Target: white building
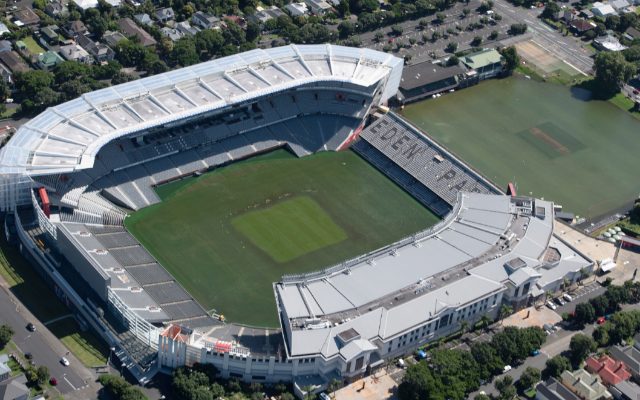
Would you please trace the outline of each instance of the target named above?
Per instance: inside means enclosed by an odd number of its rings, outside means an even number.
[[[302,2],[298,2],[300,3],[291,3],[284,6],[285,10],[293,17],[303,16],[308,14],[309,12],[308,8],[306,4]]]

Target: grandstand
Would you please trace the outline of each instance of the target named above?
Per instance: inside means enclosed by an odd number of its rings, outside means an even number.
[[[394,113],[379,115],[366,127],[373,110],[397,93],[403,61],[382,52],[328,45],[292,46],[255,50],[85,94],[78,99],[50,108],[21,127],[0,153],[0,211],[11,215],[4,233],[16,232],[15,239],[65,298],[77,317],[99,333],[140,382],[147,382],[160,367],[173,368],[198,362],[215,364],[223,376],[262,382],[294,381],[298,392],[305,382],[323,386],[333,378],[352,379],[382,364],[384,360],[410,351],[415,346],[454,332],[462,319],[473,323],[483,315],[494,317],[503,301],[520,308],[568,280],[573,281],[593,263],[552,234],[554,211],[552,202],[501,195],[495,186]],[[123,227],[128,213],[159,202],[155,186],[220,167],[257,154],[284,147],[300,157],[320,151],[340,151],[351,144],[358,153],[444,219],[440,224],[374,251],[310,274],[286,276],[273,285],[282,329],[247,327],[223,321],[213,310],[204,310]]]

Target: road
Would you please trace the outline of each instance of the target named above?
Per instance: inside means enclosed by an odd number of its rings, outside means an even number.
[[[66,399],[79,399],[94,398],[96,391],[95,376],[71,354],[65,354],[69,351],[50,331],[16,300],[6,287],[5,283],[1,281],[0,296],[0,323],[10,325],[15,332],[13,340],[19,349],[24,353],[31,353],[36,366],[43,365],[47,366],[52,377],[56,378],[58,382],[57,390],[61,392]],[[60,362],[61,356],[66,356],[72,364],[68,367],[63,366]],[[36,332],[29,332],[25,326],[30,322],[36,326]]]
[[[494,10],[503,16],[503,20],[507,20],[508,24],[519,23],[527,23],[529,32],[533,35],[531,40],[560,60],[565,62],[586,75],[592,73],[593,67],[593,60],[591,51],[585,48],[581,40],[572,36],[565,36],[550,27],[538,18],[543,9],[528,9],[520,7],[515,7],[505,0],[495,0],[494,5]]]

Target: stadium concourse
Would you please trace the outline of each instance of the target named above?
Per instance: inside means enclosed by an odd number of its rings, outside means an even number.
[[[90,93],[47,110],[21,127],[0,153],[0,207],[5,217],[5,234],[16,243],[71,307],[77,319],[100,334],[142,384],[159,370],[197,363],[214,363],[223,376],[263,382],[292,381],[298,393],[310,383],[320,390],[331,378],[352,379],[390,359],[458,329],[461,319],[472,323],[487,315],[494,318],[503,301],[518,307],[529,304],[546,291],[558,288],[565,278],[574,281],[592,262],[552,234],[555,210],[551,202],[503,195],[495,186],[383,105],[398,92],[403,61],[382,52],[328,45],[288,46],[266,50],[254,50]],[[161,201],[153,187],[197,174],[261,153],[283,147],[300,157],[320,151],[337,151],[349,146],[426,206],[444,218],[438,225],[372,252],[310,274],[286,276],[273,285],[282,329],[264,329],[225,322],[215,313],[205,310],[123,226],[127,213]]]

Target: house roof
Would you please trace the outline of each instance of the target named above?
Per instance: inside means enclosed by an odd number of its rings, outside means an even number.
[[[615,394],[616,391],[630,399],[640,399],[640,386],[630,381],[622,381],[612,387],[611,391]]]
[[[613,14],[617,14],[614,8],[609,4],[605,4],[600,2],[595,2],[591,10],[595,15],[604,16]]]
[[[561,375],[563,384],[573,389],[578,395],[587,400],[595,400],[600,398],[609,394],[605,386],[601,383],[596,376],[589,373],[583,369],[580,369],[575,371],[564,371]]]
[[[479,52],[473,53],[465,56],[462,60],[464,64],[473,69],[482,68],[486,66],[501,62],[503,58],[497,50],[493,49],[487,49]]]
[[[47,66],[51,65],[55,65],[63,61],[63,60],[58,53],[52,51],[48,51],[44,53],[43,53],[38,56],[38,59],[40,63]]]
[[[121,30],[128,36],[134,36],[138,38],[143,46],[151,46],[156,44],[156,40],[147,32],[143,29],[136,25],[134,21],[129,18],[124,18],[120,20],[119,19],[118,24]]]
[[[72,0],[78,7],[84,10],[97,7],[98,3],[98,0]]]
[[[621,361],[617,361],[607,355],[604,355],[598,359],[594,357],[589,357],[586,361],[586,369],[593,373],[597,373],[603,381],[605,383],[609,385],[614,385],[631,377],[631,374],[628,370],[627,366]]]
[[[5,400],[11,400],[19,398],[28,397],[30,392],[26,385],[17,379],[12,379],[12,380],[4,382],[0,384],[0,399]]]
[[[637,29],[633,27],[629,27],[625,32],[625,35],[627,35],[633,39],[637,39],[640,38],[640,30]]]
[[[29,70],[28,66],[16,52],[12,51],[6,51],[0,53],[0,61],[8,67],[13,73],[20,72],[25,72]]]
[[[79,20],[75,20],[75,21],[70,22],[68,26],[68,30],[74,33],[79,34],[86,33],[88,30],[83,22]]]
[[[2,35],[6,33],[10,33],[10,31],[6,25],[7,24],[1,23],[0,24],[0,35]]]
[[[9,51],[12,49],[12,45],[10,41],[6,40],[0,40],[0,52]]]
[[[589,30],[595,28],[596,25],[592,22],[584,19],[575,19],[570,22],[570,26],[581,32]]]
[[[19,10],[14,13],[14,18],[20,21],[26,25],[32,25],[36,24],[41,20],[38,16],[32,9],[28,8],[23,9]]]
[[[127,38],[121,33],[116,31],[106,31],[102,38],[109,46],[116,46],[119,41],[124,40]]]
[[[542,382],[537,385],[536,388],[537,393],[542,394],[546,399],[551,400],[580,400],[580,398],[576,395],[554,378],[551,378],[545,382]]]

